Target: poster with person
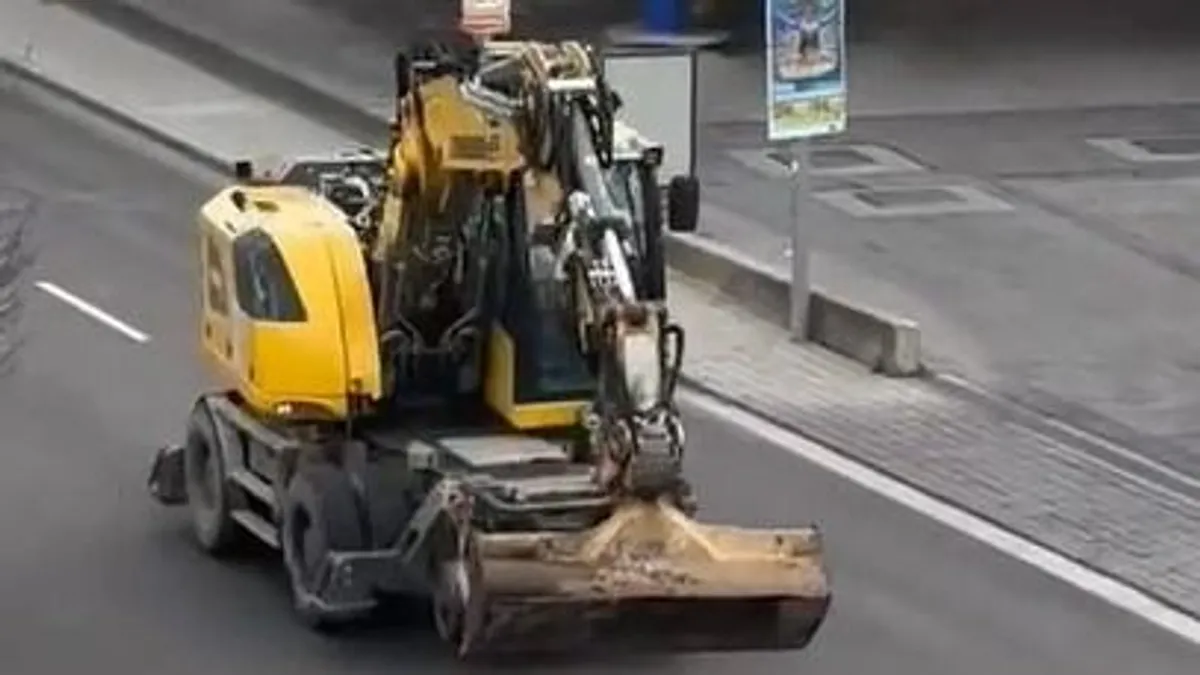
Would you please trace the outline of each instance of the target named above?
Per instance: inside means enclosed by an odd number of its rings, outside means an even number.
[[[766,0],[767,98],[768,136],[771,141],[787,141],[840,133],[846,129],[846,103],[847,93],[845,59],[844,0]]]

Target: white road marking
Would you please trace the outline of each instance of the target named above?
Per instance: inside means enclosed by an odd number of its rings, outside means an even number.
[[[96,306],[69,292],[56,284],[46,281],[38,281],[35,285],[40,289],[69,305],[84,314],[138,343],[147,343],[150,339],[149,335],[120,320]]]
[[[1020,535],[992,524],[944,501],[906,485],[863,464],[826,448],[769,421],[694,390],[680,392],[684,400],[708,413],[727,421],[824,469],[1036,568],[1045,573],[1143,619],[1192,643],[1200,644],[1200,620],[1166,605],[1121,581],[1088,568]]]

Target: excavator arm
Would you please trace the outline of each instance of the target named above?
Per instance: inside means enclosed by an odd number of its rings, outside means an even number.
[[[528,169],[539,182],[551,184],[558,200],[549,211],[549,225],[555,233],[556,274],[568,299],[568,315],[563,318],[577,337],[576,344],[592,365],[599,388],[584,421],[601,482],[616,492],[633,492],[646,499],[679,491],[684,429],[673,399],[683,355],[683,328],[671,322],[665,304],[645,297],[645,270],[635,269],[635,259],[641,265],[663,265],[662,260],[635,256],[639,225],[630,210],[620,208],[613,187],[615,116],[621,102],[609,87],[592,50],[580,42],[568,41],[559,43],[503,42],[486,44],[462,81],[464,97],[491,113],[513,121]]]

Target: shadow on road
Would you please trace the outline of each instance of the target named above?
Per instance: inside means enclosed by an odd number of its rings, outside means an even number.
[[[32,262],[32,256],[27,245],[29,224],[36,209],[36,200],[31,194],[17,189],[0,187],[0,375],[7,373],[14,365],[17,352],[21,342],[20,329],[20,319],[23,302],[21,283],[25,277],[25,272]]]

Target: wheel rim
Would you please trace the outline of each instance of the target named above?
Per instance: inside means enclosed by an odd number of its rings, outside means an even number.
[[[289,570],[297,587],[301,589],[307,589],[309,581],[310,561],[316,558],[319,554],[317,550],[320,546],[317,533],[306,510],[296,507],[288,520],[286,545],[289,562]]]
[[[189,497],[202,512],[209,513],[216,509],[218,496],[219,466],[206,442],[197,439],[191,442],[194,449],[190,454],[191,461],[188,467],[188,476],[187,484],[191,493]]]

